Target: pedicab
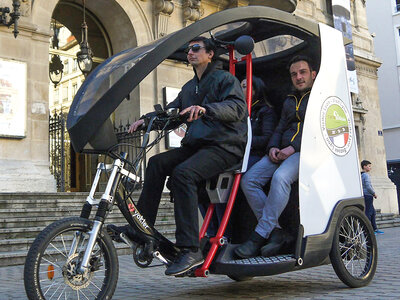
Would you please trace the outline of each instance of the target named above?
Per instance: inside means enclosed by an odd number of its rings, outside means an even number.
[[[132,248],[135,261],[141,267],[147,267],[154,258],[167,266],[177,257],[179,250],[173,243],[148,224],[136,207],[132,195],[132,186],[140,181],[139,166],[147,150],[156,144],[169,131],[163,130],[173,122],[185,122],[180,115],[163,111],[159,106],[144,132],[137,157],[128,157],[127,152],[119,152],[120,141],[116,138],[110,116],[133,89],[151,72],[165,60],[186,63],[185,49],[192,38],[200,35],[211,36],[218,46],[216,55],[221,67],[237,75],[247,76],[247,98],[249,111],[251,107],[251,73],[255,74],[265,81],[275,99],[279,99],[289,91],[291,84],[286,65],[294,55],[302,54],[313,58],[318,73],[310,95],[304,123],[300,160],[299,179],[293,190],[288,206],[279,221],[282,227],[289,226],[294,242],[283,250],[268,257],[261,256],[245,259],[237,259],[232,252],[237,245],[234,231],[232,239],[227,240],[224,235],[228,222],[248,222],[240,218],[230,220],[242,173],[246,170],[249,141],[242,165],[219,176],[206,185],[210,203],[199,235],[205,260],[202,265],[187,272],[182,276],[206,277],[210,274],[226,275],[238,281],[254,277],[278,274],[331,263],[338,277],[349,287],[363,287],[372,280],[377,266],[377,243],[371,226],[363,212],[364,206],[351,101],[346,73],[345,41],[340,32],[324,24],[320,24],[272,8],[250,6],[230,9],[213,14],[189,26],[144,46],[126,50],[109,58],[90,74],[76,94],[68,116],[67,126],[75,152],[105,154],[114,160],[112,164],[99,163],[91,190],[79,216],[64,218],[46,227],[38,236],[30,248],[25,264],[24,275],[25,288],[29,299],[111,299],[116,287],[119,267],[116,249],[105,227],[106,220],[115,204],[119,208],[126,220],[135,230],[138,239],[133,240],[121,233],[120,238]],[[226,209],[215,237],[206,237],[206,232],[216,203],[226,203]],[[108,181],[100,200],[94,198],[101,173],[107,173]],[[150,131],[157,127],[155,138],[151,140]]]

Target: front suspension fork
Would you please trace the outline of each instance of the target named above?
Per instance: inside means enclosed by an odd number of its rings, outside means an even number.
[[[89,233],[89,240],[84,253],[79,270],[82,273],[86,273],[89,269],[89,263],[96,241],[104,223],[106,216],[113,204],[114,200],[114,196],[119,184],[121,176],[120,170],[124,168],[124,162],[117,158],[114,162],[112,170],[105,190],[102,196],[95,218],[94,218],[92,230]],[[91,205],[90,203],[93,198],[89,198],[91,196],[93,197],[96,187],[94,185],[98,183],[98,178],[100,177],[99,168],[98,169],[95,180],[92,187],[91,192],[85,205],[87,204]],[[126,153],[121,153],[122,158],[126,159],[127,155]]]

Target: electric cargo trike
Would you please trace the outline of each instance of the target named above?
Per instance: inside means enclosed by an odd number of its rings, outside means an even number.
[[[122,140],[117,140],[110,117],[145,77],[167,60],[176,64],[187,63],[184,50],[192,38],[201,35],[213,38],[218,46],[216,57],[221,67],[248,80],[247,98],[249,111],[251,107],[251,73],[259,76],[267,83],[268,93],[278,109],[291,86],[286,64],[295,55],[307,55],[313,59],[318,73],[311,92],[305,117],[300,157],[299,181],[293,185],[291,198],[279,221],[293,237],[293,243],[272,256],[237,259],[232,252],[252,228],[244,232],[233,230],[231,240],[224,237],[227,224],[249,224],[244,211],[232,214],[241,177],[246,168],[252,130],[248,132],[249,141],[242,165],[227,171],[205,184],[210,203],[199,234],[205,261],[202,265],[187,272],[184,276],[206,277],[210,274],[226,275],[238,281],[258,276],[272,275],[331,263],[338,277],[349,287],[363,287],[372,280],[377,266],[377,245],[373,230],[363,211],[364,206],[351,101],[347,80],[346,57],[343,45],[351,42],[343,38],[342,33],[325,24],[318,24],[291,14],[265,7],[250,6],[230,9],[213,14],[189,26],[146,45],[126,50],[107,59],[90,74],[77,92],[69,112],[67,126],[75,152],[105,154],[113,159],[113,164],[99,163],[91,190],[79,216],[62,219],[46,227],[38,236],[30,248],[25,265],[24,274],[25,288],[29,299],[111,299],[116,287],[119,267],[116,249],[105,225],[109,214],[116,204],[126,220],[134,229],[139,239],[133,240],[123,234],[118,237],[132,248],[135,261],[141,267],[149,266],[154,257],[167,266],[177,257],[179,249],[169,240],[148,224],[136,207],[132,194],[142,175],[139,169],[147,151],[169,132],[164,129],[173,122],[184,122],[181,116],[156,107],[157,114],[153,116],[141,137],[141,144],[136,157],[128,157],[127,152],[120,151]],[[205,235],[215,208],[215,203],[226,203],[226,209],[216,235],[211,238]],[[101,199],[94,199],[100,176],[103,172],[109,177]],[[155,135],[149,133],[156,127]]]

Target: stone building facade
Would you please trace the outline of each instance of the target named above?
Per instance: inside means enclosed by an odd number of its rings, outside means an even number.
[[[11,30],[4,26],[0,26],[0,58],[27,63],[27,77],[25,81],[27,90],[26,131],[23,138],[0,137],[0,192],[27,191],[55,191],[55,182],[49,171],[48,150],[49,78],[48,74],[50,37],[53,35],[50,24],[53,17],[69,28],[79,40],[82,17],[82,0],[22,0],[18,37],[14,38]],[[89,42],[96,56],[106,58],[125,49],[145,44],[190,24],[212,13],[233,7],[257,4],[274,6],[294,13],[300,16],[333,25],[331,0],[201,0],[86,0],[89,32]],[[387,176],[385,150],[383,138],[379,133],[382,129],[377,83],[377,69],[381,63],[374,55],[373,42],[367,26],[365,0],[350,0],[357,73],[360,93],[353,96],[360,159],[368,159],[374,162],[372,177],[379,196],[376,207],[388,212],[398,211],[395,188]],[[162,90],[165,86],[178,88],[193,75],[191,69],[184,65],[179,65],[166,61],[150,74],[145,79],[118,108],[113,116],[115,123],[130,121],[151,110],[154,104],[162,102]],[[11,0],[0,0],[0,7],[7,6],[11,7]],[[154,151],[164,150],[161,146]]]

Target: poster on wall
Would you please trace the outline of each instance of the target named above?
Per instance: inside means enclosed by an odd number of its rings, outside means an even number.
[[[183,124],[168,134],[166,138],[166,147],[167,149],[174,148],[179,148],[181,145],[181,141],[185,135],[187,127],[186,124]],[[181,89],[169,87],[164,87],[163,90],[164,102],[165,106],[174,100],[175,100],[178,95]]]
[[[345,38],[352,40],[352,31],[350,11],[350,0],[332,0],[332,8],[334,24],[334,27],[342,32]],[[356,72],[354,54],[353,43],[351,43],[345,46],[347,66],[347,73],[350,91],[351,92],[357,94],[359,93],[358,88],[357,76]]]
[[[0,58],[0,137],[23,138],[26,136],[26,96],[27,74],[27,63],[10,60]]]

